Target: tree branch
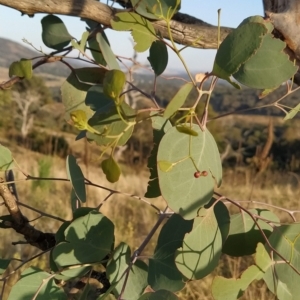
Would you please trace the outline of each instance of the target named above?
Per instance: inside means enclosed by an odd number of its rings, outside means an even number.
[[[13,228],[17,232],[23,235],[27,242],[32,245],[44,251],[50,249],[55,246],[56,241],[55,240],[55,234],[51,233],[45,233],[38,230],[31,225],[30,225],[28,220],[22,213],[19,208],[17,200],[14,196],[5,182],[1,177],[0,179],[0,196],[3,198],[5,205],[8,210],[10,215],[10,219],[3,221],[5,228]]]
[[[55,14],[80,17],[89,19],[98,22],[107,27],[111,27],[110,22],[116,13],[124,10],[120,9],[116,9],[94,0],[65,0],[61,1],[55,0],[0,0],[0,4],[10,7],[30,16],[39,13]],[[210,49],[217,49],[217,27],[204,22],[203,21],[185,14],[177,13],[171,22],[171,31],[175,42],[181,44],[197,48]],[[167,39],[169,38],[166,22],[162,21],[152,21],[155,30],[160,32],[161,36]],[[227,27],[221,27],[221,41],[225,38],[232,29]]]

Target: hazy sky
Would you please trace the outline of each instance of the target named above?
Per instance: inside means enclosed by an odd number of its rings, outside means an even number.
[[[205,21],[215,25],[217,24],[217,10],[221,7],[221,22],[222,26],[235,27],[245,18],[254,15],[263,15],[262,0],[182,0],[182,7],[181,12],[190,14]],[[20,12],[14,10],[0,5],[0,17],[1,23],[0,32],[0,36],[22,43],[22,39],[25,38],[37,48],[41,48],[47,53],[47,49],[43,44],[41,37],[41,25],[40,20],[44,15],[40,14],[30,18],[27,16],[21,16]],[[201,71],[210,71],[214,60],[215,51],[211,50],[187,49],[182,52],[190,70],[194,72]],[[113,51],[117,54],[130,57],[133,53],[132,48],[132,44],[129,33],[116,33],[109,31],[108,35]],[[85,23],[74,17],[68,17],[60,16],[66,25],[70,34],[80,40],[82,32],[85,31]],[[175,55],[170,53],[168,68],[169,70],[182,69],[181,64]],[[148,55],[148,51],[138,56],[140,62],[145,62]],[[106,0],[102,0],[105,4]]]

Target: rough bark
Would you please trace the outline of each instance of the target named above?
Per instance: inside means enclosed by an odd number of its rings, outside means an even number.
[[[0,4],[10,7],[30,16],[39,13],[45,13],[80,17],[90,19],[104,25],[105,26],[110,27],[110,21],[116,13],[123,10],[113,8],[109,6],[94,0],[65,0],[61,1],[55,0],[0,0]],[[217,48],[217,27],[209,24],[203,21],[185,14],[179,13],[176,14],[171,22],[171,30],[174,41],[180,44],[187,45],[197,48],[213,49]],[[165,21],[153,21],[154,28],[165,38],[169,38],[168,30]],[[221,27],[221,41],[225,38],[232,29],[225,27]]]
[[[300,67],[300,37],[299,33],[300,25],[300,4],[299,0],[263,0],[264,8],[266,15],[271,21],[274,26],[275,30],[275,35],[285,41],[287,45],[286,52],[295,63]],[[294,78],[294,83],[300,84],[300,75],[298,70]]]

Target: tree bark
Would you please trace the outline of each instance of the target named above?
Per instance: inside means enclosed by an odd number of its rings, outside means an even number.
[[[266,15],[274,26],[275,30],[275,35],[281,39],[286,42],[287,46],[285,52],[289,55],[291,60],[296,62],[294,63],[300,66],[300,37],[299,33],[300,25],[300,4],[299,0],[263,0],[264,8]],[[300,74],[298,70],[294,77],[294,82],[300,85]]]
[[[0,0],[0,4],[10,7],[30,16],[32,16],[37,13],[42,13],[63,15],[80,17],[90,19],[110,28],[110,22],[116,13],[125,10],[119,9],[115,9],[109,6],[94,0],[64,0],[60,1],[56,0]],[[197,48],[208,49],[217,49],[217,27],[209,24],[203,21],[185,14],[177,13],[171,22],[171,31],[174,41],[180,44],[186,45]],[[159,31],[164,38],[168,38],[169,36],[167,25],[165,21],[153,21],[152,23],[157,32]],[[227,27],[221,27],[221,41],[225,38],[232,29]]]

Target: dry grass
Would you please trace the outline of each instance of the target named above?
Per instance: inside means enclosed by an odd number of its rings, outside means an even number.
[[[250,198],[255,201],[282,206],[289,208],[299,209],[300,204],[297,200],[299,196],[298,179],[295,174],[266,173],[256,180],[256,184],[252,185],[245,174],[230,169],[224,176],[224,183],[219,192],[233,199],[246,200]],[[132,250],[136,249],[145,238],[157,219],[157,214],[151,206],[139,200],[119,194],[114,194],[102,205],[101,212],[114,222],[115,228],[116,244],[123,241],[129,244]],[[69,182],[49,181],[46,187],[38,187],[33,190],[32,181],[24,181],[21,172],[17,172],[16,177],[19,181],[17,185],[20,201],[42,211],[67,219],[71,218],[70,197],[71,187]],[[234,259],[224,255],[221,260],[220,265],[214,273],[201,280],[188,283],[179,294],[180,299],[212,299],[210,288],[212,280],[215,275],[231,276],[238,277],[241,273],[251,262],[251,257]],[[125,173],[116,184],[108,184],[97,163],[93,162],[88,168],[82,166],[84,174],[93,182],[120,191],[140,196],[144,195],[147,185],[147,173],[132,173],[124,166]],[[11,245],[11,241],[19,241],[20,237],[11,230],[0,230],[1,243],[0,248],[2,258],[12,257],[22,259],[28,259],[40,251],[29,246],[20,244],[15,246]],[[13,153],[22,170],[32,175],[38,175],[38,166],[37,161],[43,157],[39,154],[33,153],[19,148]],[[241,299],[274,299],[273,295],[267,292],[265,285],[261,282],[256,282],[249,288]],[[110,193],[102,189],[89,186],[87,190],[88,196],[87,206],[93,207],[99,205]],[[66,178],[65,161],[58,158],[50,158],[52,162],[52,167],[49,174],[51,177]],[[42,218],[31,222],[39,229],[50,232],[55,232],[61,224],[53,219]],[[153,252],[157,233],[143,253],[143,257],[149,257]],[[22,207],[23,212],[31,221],[39,215]],[[163,199],[156,199],[152,202],[162,210],[166,205]],[[47,256],[36,261],[37,265],[43,268],[47,265]],[[277,211],[283,221],[289,220],[288,216],[281,211]],[[8,283],[9,287],[16,282],[17,277],[12,277]],[[0,211],[1,215],[7,214],[5,207],[1,206]],[[250,203],[245,203],[245,207],[251,207]]]

